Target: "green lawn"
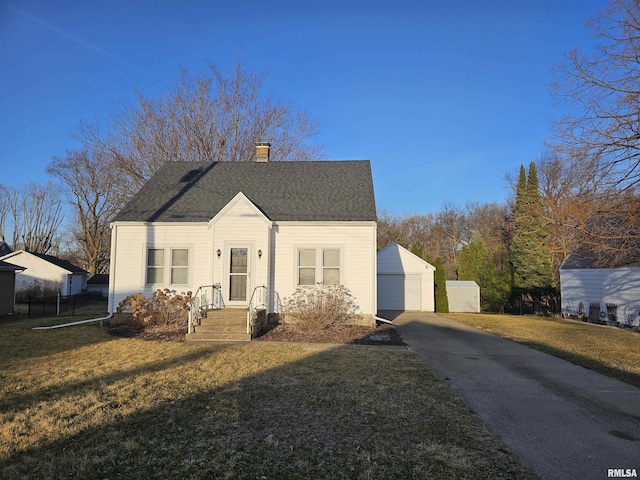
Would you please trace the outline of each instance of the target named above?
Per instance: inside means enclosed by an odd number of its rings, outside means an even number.
[[[112,337],[94,324],[50,331],[31,331],[32,326],[70,320],[61,320],[3,320],[0,325],[0,478],[83,478],[231,478],[254,479],[319,478],[365,478],[369,479],[448,478],[533,478],[529,472],[499,443],[432,372],[408,350],[259,343],[205,346],[171,342],[155,342]]]
[[[531,316],[522,316],[491,314],[444,314],[444,316],[486,331],[521,343],[634,385],[640,387],[640,334],[634,331],[594,325],[587,323]]]

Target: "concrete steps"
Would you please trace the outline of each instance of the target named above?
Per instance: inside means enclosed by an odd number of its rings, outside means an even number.
[[[186,335],[185,340],[190,343],[203,343],[245,341],[251,341],[251,335],[246,333],[247,309],[229,309],[213,310],[207,311],[205,317],[201,319],[200,324],[194,326],[194,333],[190,333]]]

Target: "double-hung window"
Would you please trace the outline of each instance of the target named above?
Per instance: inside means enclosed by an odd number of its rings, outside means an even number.
[[[147,267],[146,284],[164,284],[164,249],[154,248],[149,248],[147,251]]]
[[[315,285],[316,281],[316,250],[305,248],[298,250],[298,285]]]
[[[298,248],[298,285],[313,285],[317,284],[330,285],[339,285],[341,278],[341,252],[339,248]]]
[[[322,252],[323,265],[322,274],[322,283],[325,285],[340,285],[340,249],[323,249]]]
[[[188,265],[189,253],[188,249],[182,248],[175,248],[171,250],[171,285],[188,285]]]
[[[167,285],[167,280],[169,285],[188,285],[189,281],[189,248],[147,248],[146,284],[151,285]],[[165,274],[166,266],[169,266],[168,274]]]

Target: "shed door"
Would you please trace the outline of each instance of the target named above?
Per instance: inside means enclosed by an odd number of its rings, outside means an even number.
[[[421,276],[417,274],[412,275],[392,274],[380,274],[378,277],[378,310],[422,310],[421,291]]]

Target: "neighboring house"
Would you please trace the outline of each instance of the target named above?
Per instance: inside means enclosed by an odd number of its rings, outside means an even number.
[[[49,255],[28,252],[24,250],[19,250],[1,257],[0,260],[25,268],[22,272],[16,274],[16,290],[18,291],[29,288],[36,282],[40,283],[43,287],[59,289],[60,293],[65,296],[78,294],[86,290],[88,272],[72,264],[68,261]]]
[[[12,252],[13,251],[9,245],[3,239],[1,240],[0,241],[0,257],[2,257],[7,254]]]
[[[87,280],[87,292],[92,293],[100,294],[101,298],[108,298],[109,280],[109,274],[96,274]]]
[[[266,308],[269,313],[278,310],[278,300],[291,296],[299,286],[312,287],[319,284],[346,286],[354,296],[361,312],[372,324],[376,309],[376,212],[370,161],[268,162],[268,144],[257,144],[257,162],[220,162],[216,163],[168,162],[152,177],[113,220],[110,272],[109,311],[113,313],[124,298],[137,292],[150,297],[153,291],[166,288],[178,292],[197,292],[198,287],[219,284],[225,307],[247,308],[258,286],[267,286]]]
[[[15,282],[16,272],[24,270],[23,268],[0,260],[0,316],[6,315],[15,311]]]
[[[377,252],[377,293],[379,310],[407,310],[435,312],[434,290],[434,277],[435,267],[396,243],[391,243]]]
[[[449,310],[452,313],[478,313],[481,311],[480,300],[480,286],[474,281],[446,281],[446,288]]]
[[[606,312],[606,303],[617,305],[617,317],[619,322],[623,322],[624,312],[637,311],[640,307],[640,265],[635,264],[610,268],[598,268],[596,260],[588,256],[570,255],[560,264],[560,278],[561,294],[563,310],[569,309],[574,312],[581,308],[584,315],[588,315],[591,302],[601,304],[601,311]]]

